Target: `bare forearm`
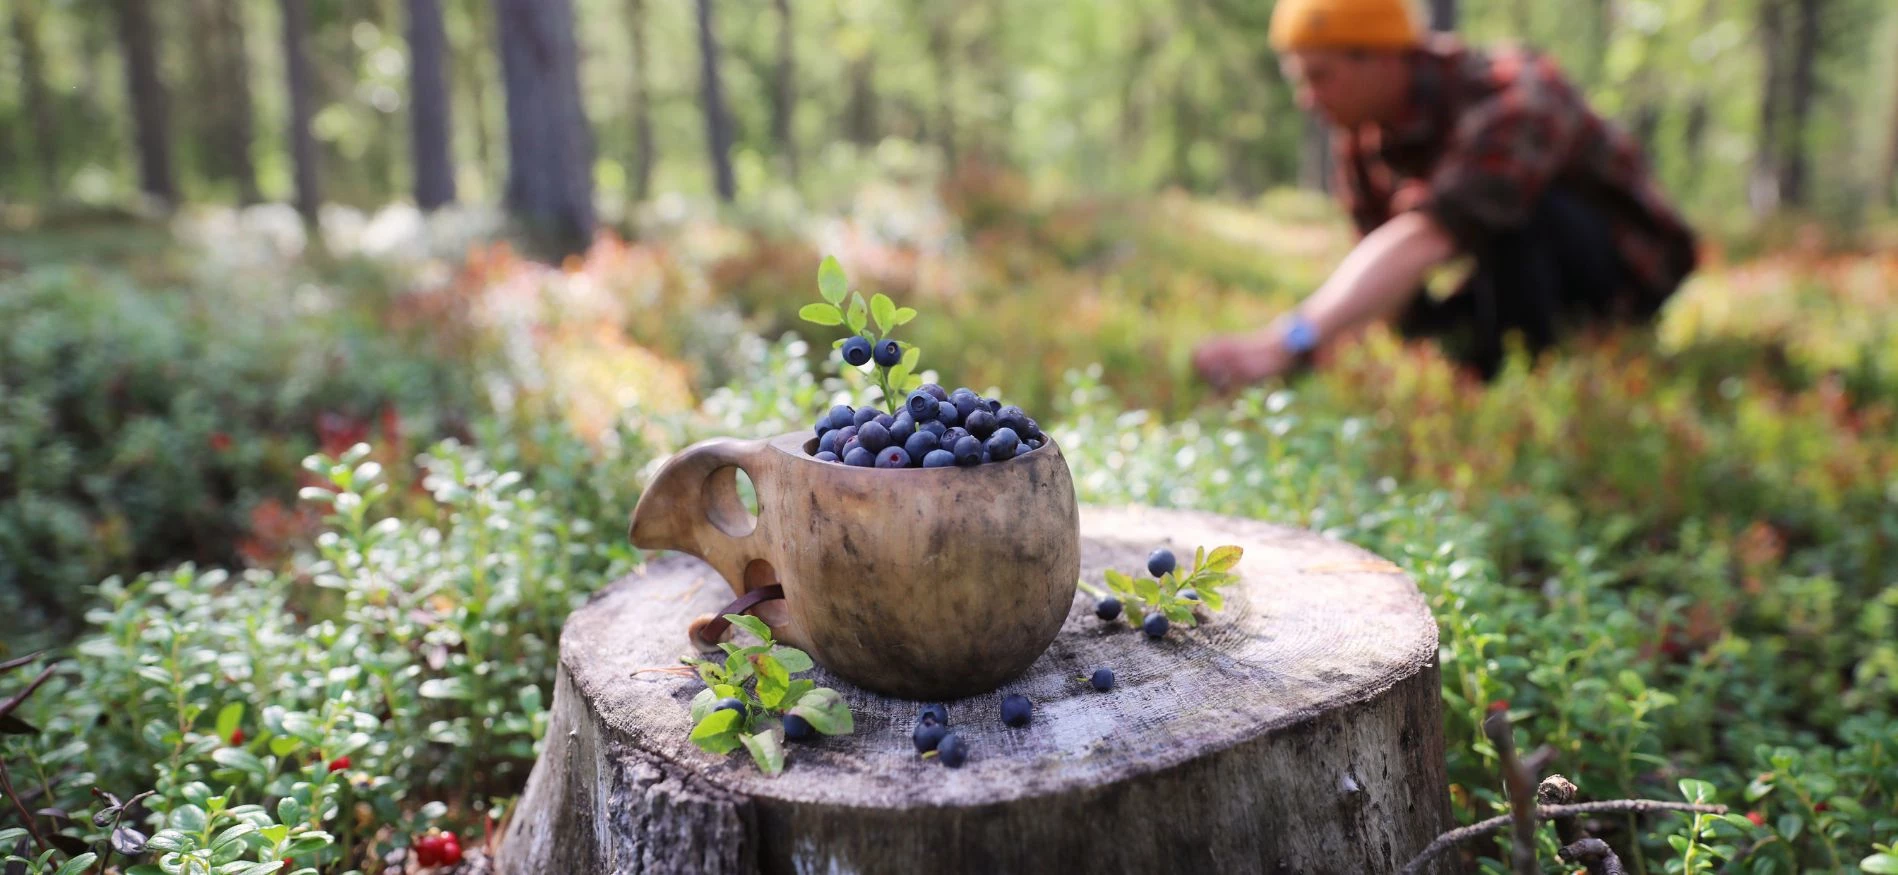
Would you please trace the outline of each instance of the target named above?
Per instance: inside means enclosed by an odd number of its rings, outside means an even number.
[[[1454,243],[1430,216],[1412,211],[1400,215],[1369,233],[1344,259],[1328,280],[1299,307],[1300,312],[1313,323],[1320,338],[1330,338],[1346,333],[1364,323],[1393,312],[1417,292],[1427,270],[1454,255]]]

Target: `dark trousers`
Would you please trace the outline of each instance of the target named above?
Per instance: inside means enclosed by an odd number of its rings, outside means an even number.
[[[1474,253],[1476,268],[1456,293],[1440,301],[1421,291],[1396,321],[1398,331],[1408,338],[1436,337],[1447,356],[1477,371],[1486,381],[1494,376],[1504,362],[1507,336],[1517,333],[1530,355],[1548,348],[1577,326],[1607,318],[1633,281],[1614,243],[1610,221],[1600,210],[1569,192],[1552,189],[1542,197],[1528,220],[1516,228],[1494,235]]]

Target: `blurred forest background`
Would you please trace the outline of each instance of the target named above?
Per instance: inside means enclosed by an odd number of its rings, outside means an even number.
[[[321,202],[369,207],[408,197],[428,208],[449,201],[506,202],[562,233],[624,219],[628,205],[664,192],[756,202],[793,192],[818,205],[846,196],[868,150],[905,148],[937,171],[977,165],[1015,168],[1041,190],[1137,193],[1167,186],[1246,199],[1276,186],[1327,184],[1322,132],[1296,110],[1264,36],[1272,4],[1263,0],[557,0],[4,0],[7,50],[0,57],[0,201],[9,207],[126,204],[140,191],[163,203],[284,201],[312,213]],[[1890,214],[1898,198],[1898,6],[1881,0],[1436,0],[1430,17],[1477,43],[1516,39],[1553,53],[1603,112],[1639,135],[1667,187],[1704,226],[1731,231],[1788,208],[1825,218],[1836,229]]]

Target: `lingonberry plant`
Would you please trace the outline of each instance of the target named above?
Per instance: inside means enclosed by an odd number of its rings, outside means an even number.
[[[720,644],[727,657],[722,661],[695,659],[685,660],[707,686],[693,699],[691,710],[694,726],[690,738],[700,748],[721,756],[743,746],[767,775],[778,775],[785,766],[784,739],[808,737],[810,730],[825,735],[848,735],[855,728],[848,704],[835,689],[817,687],[814,681],[791,676],[811,669],[814,663],[804,651],[776,643],[765,623],[754,617],[729,613],[724,619],[758,637],[758,645]]]

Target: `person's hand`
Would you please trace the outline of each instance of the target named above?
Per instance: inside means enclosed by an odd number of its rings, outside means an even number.
[[[1220,392],[1227,392],[1287,372],[1294,364],[1294,357],[1284,346],[1277,331],[1218,337],[1201,344],[1194,352],[1194,365],[1200,376]]]

